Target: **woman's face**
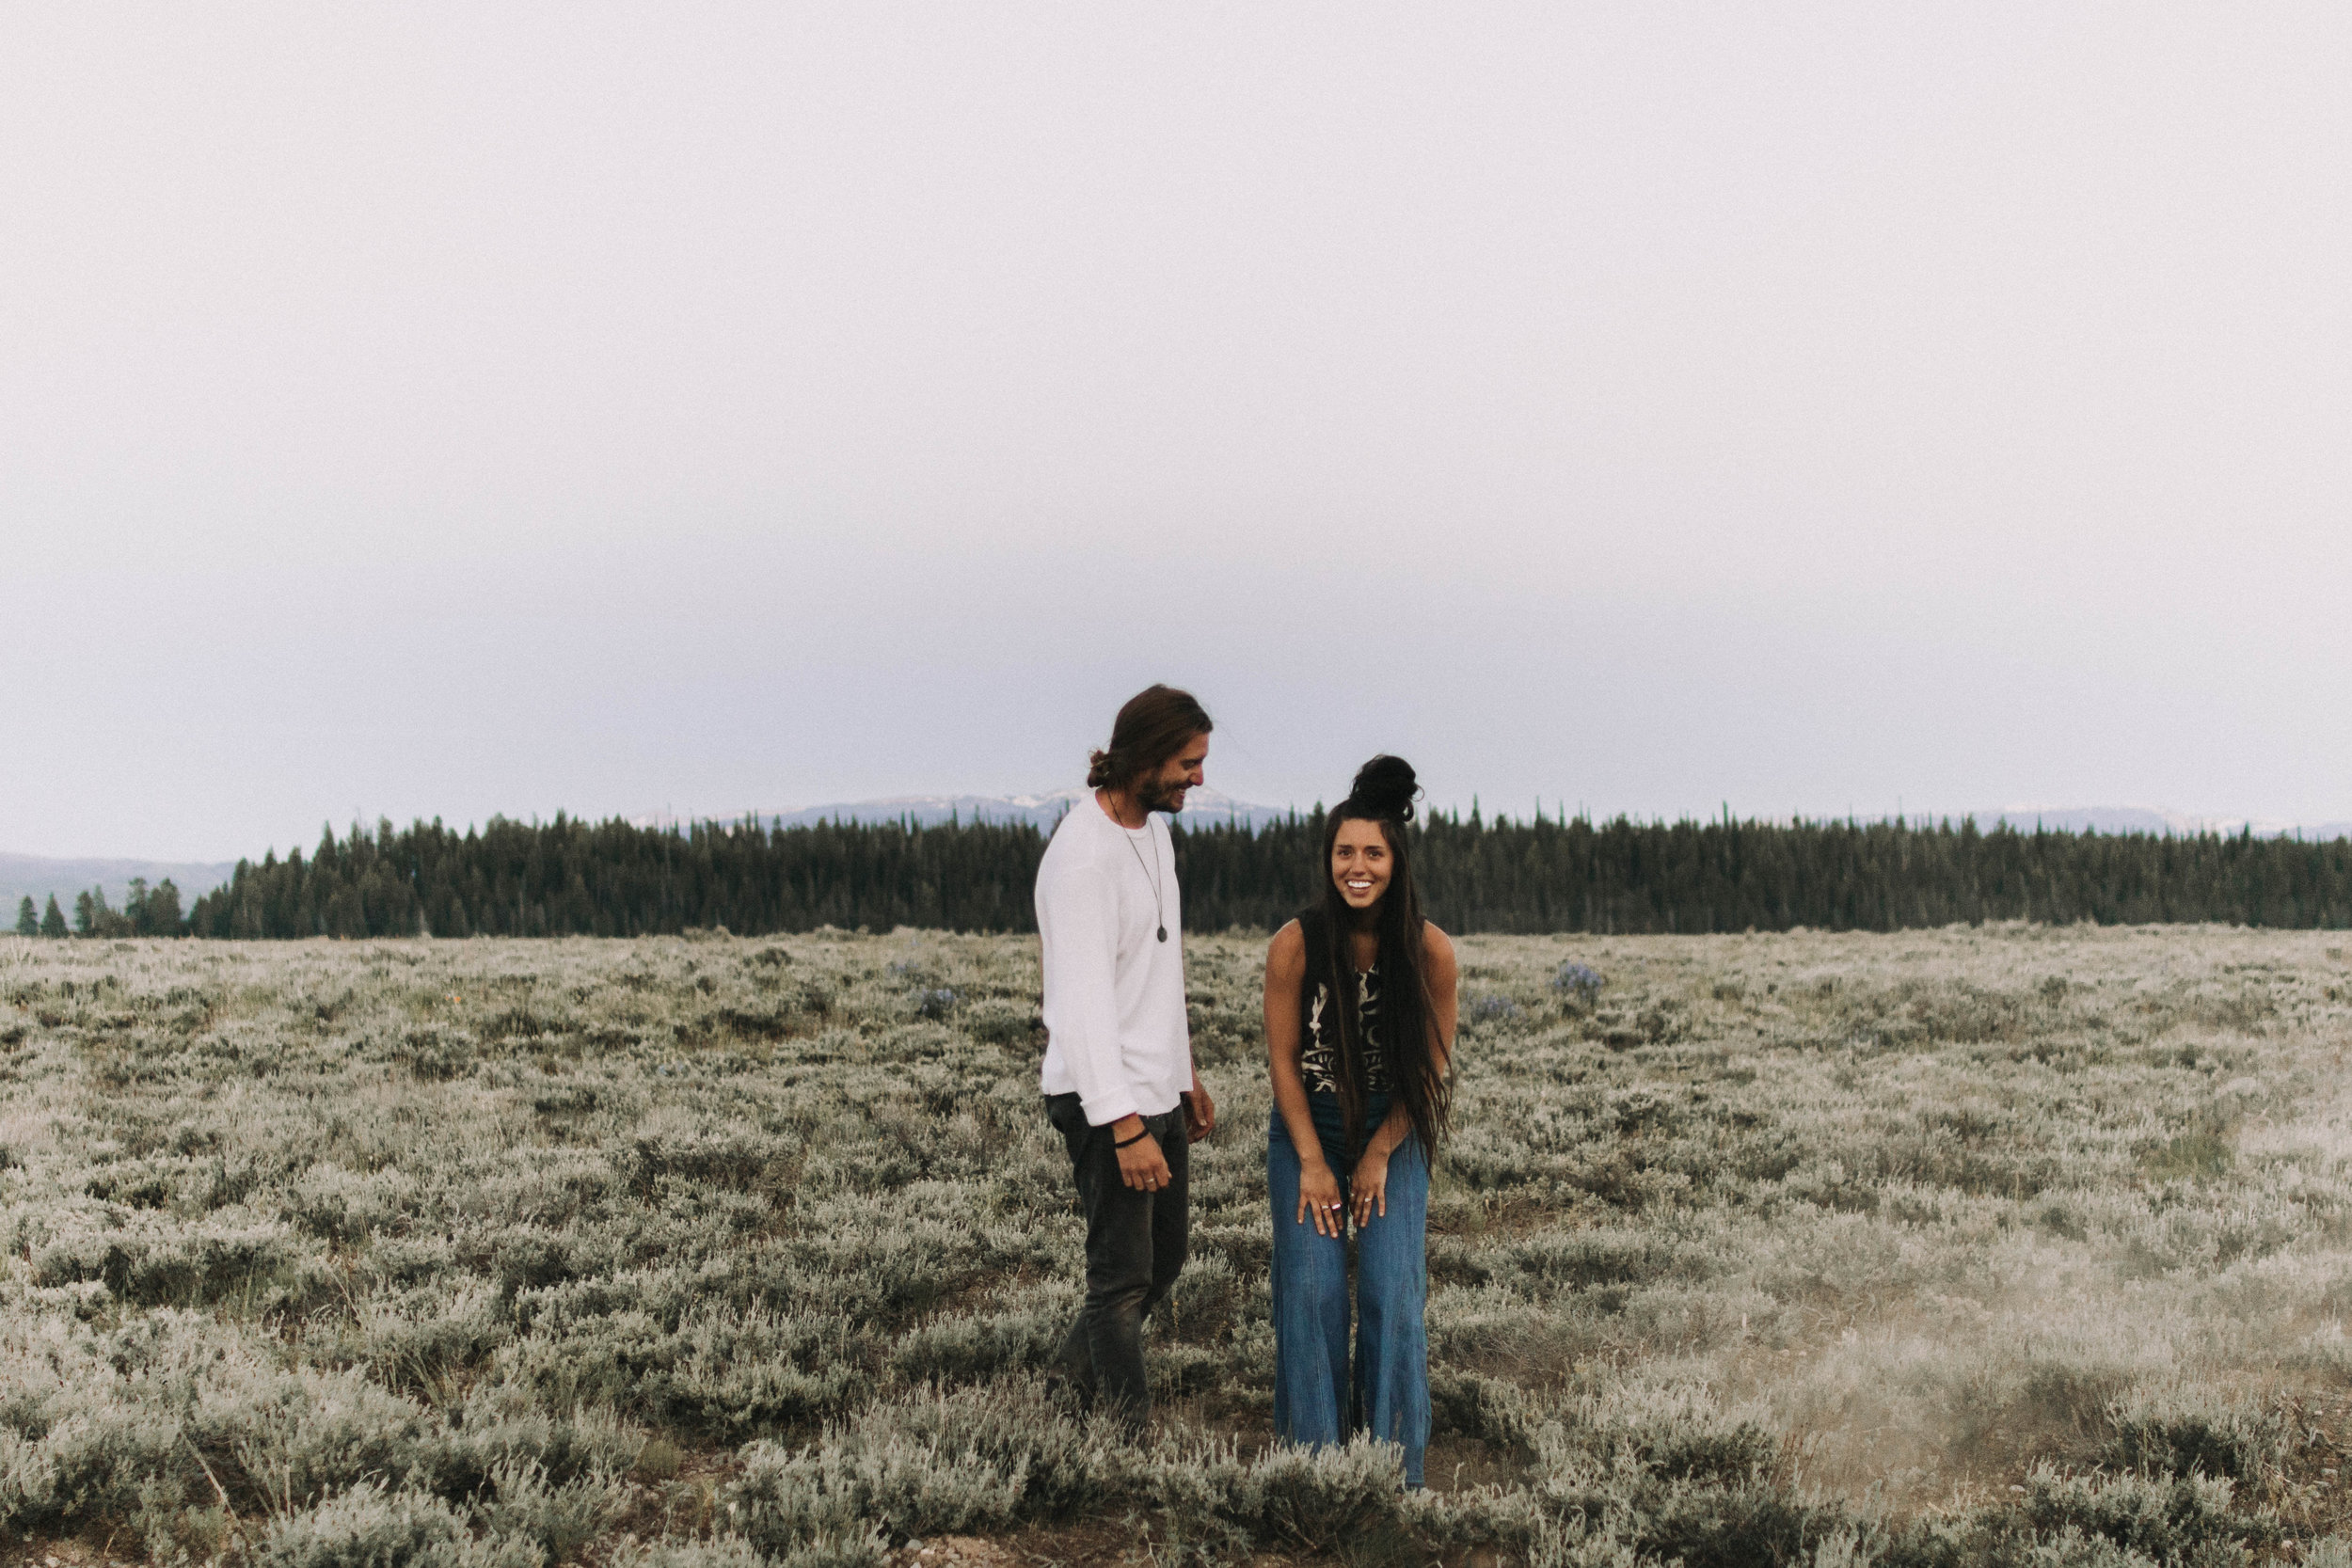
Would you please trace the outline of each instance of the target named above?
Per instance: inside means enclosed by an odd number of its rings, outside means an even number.
[[[1340,824],[1331,852],[1331,877],[1349,909],[1359,911],[1370,911],[1388,890],[1392,871],[1392,857],[1385,832],[1377,822],[1353,817]]]

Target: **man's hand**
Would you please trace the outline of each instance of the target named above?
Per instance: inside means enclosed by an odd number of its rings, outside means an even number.
[[[1187,1141],[1196,1143],[1209,1136],[1215,1127],[1216,1110],[1214,1101],[1196,1071],[1190,1091],[1183,1097],[1187,1125]]]
[[[1127,1143],[1127,1147],[1116,1148],[1121,1181],[1130,1188],[1147,1193],[1166,1189],[1171,1179],[1171,1174],[1156,1139],[1143,1132],[1144,1126],[1141,1117],[1131,1115],[1112,1124],[1111,1132],[1115,1144]]]

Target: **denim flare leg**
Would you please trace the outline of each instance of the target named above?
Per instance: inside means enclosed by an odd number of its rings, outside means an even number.
[[[1359,1431],[1403,1447],[1406,1485],[1421,1487],[1430,1422],[1425,1323],[1428,1166],[1417,1139],[1409,1138],[1390,1156],[1386,1210],[1357,1229],[1355,1377],[1350,1378],[1347,1243],[1297,1220],[1301,1163],[1287,1126],[1277,1110],[1270,1121],[1267,1167],[1274,1232],[1271,1276],[1276,1346],[1275,1426],[1280,1438],[1313,1446],[1340,1443]],[[1326,1162],[1339,1178],[1343,1201],[1348,1201],[1353,1166],[1345,1158],[1343,1121],[1336,1094],[1311,1093],[1308,1096]],[[1366,1128],[1377,1128],[1388,1108],[1385,1097],[1375,1096],[1366,1102]]]

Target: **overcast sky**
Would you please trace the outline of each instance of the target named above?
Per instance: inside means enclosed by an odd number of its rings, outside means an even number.
[[[12,7],[0,21],[0,849],[218,857],[311,841],[329,818],[734,812],[882,794],[1065,787],[1125,695],[1158,677],[1191,686],[1218,718],[1210,783],[1252,800],[1332,799],[1372,750],[1407,754],[1441,802],[1743,815],[2126,802],[2309,821],[2352,817],[2352,12],[2340,6],[894,6],[610,7]]]

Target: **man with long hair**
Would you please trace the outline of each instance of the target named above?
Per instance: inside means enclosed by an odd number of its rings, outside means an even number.
[[[1184,979],[1180,897],[1168,829],[1154,814],[1181,811],[1187,789],[1201,786],[1212,721],[1191,694],[1158,684],[1132,698],[1118,713],[1108,748],[1090,753],[1091,801],[1081,800],[1059,823],[1040,866],[1035,897],[1042,950],[1043,1016],[1049,1036],[1041,1077],[1049,1117],[1065,1139],[1086,1223],[1086,1301],[1057,1358],[1056,1372],[1084,1403],[1106,1402],[1138,1426],[1149,1417],[1150,1400],[1142,1353],[1141,1320],[1168,1291],[1184,1259],[1188,1243],[1187,1146],[1212,1131],[1216,1110],[1192,1064]]]

